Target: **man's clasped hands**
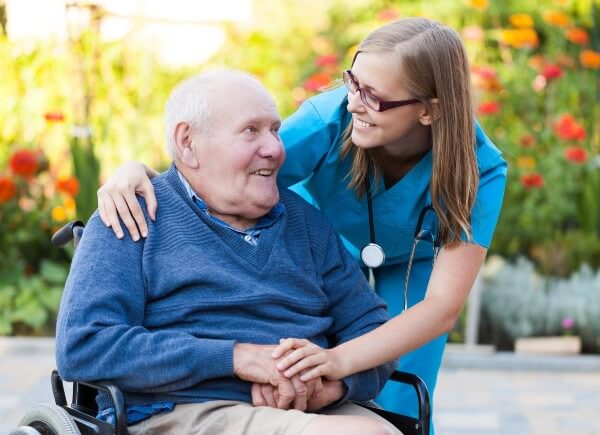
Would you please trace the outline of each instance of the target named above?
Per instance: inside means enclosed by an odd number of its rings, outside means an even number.
[[[340,362],[335,358],[335,349],[324,349],[304,339],[282,339],[278,346],[237,343],[234,348],[234,372],[239,378],[253,383],[251,389],[252,402],[254,406],[269,406],[281,409],[295,409],[303,411],[316,411],[343,398],[346,393],[346,387],[341,380]]]

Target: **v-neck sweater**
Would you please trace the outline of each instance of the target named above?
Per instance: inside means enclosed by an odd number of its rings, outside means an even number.
[[[302,337],[326,347],[352,339],[377,327],[388,319],[385,303],[370,289],[362,273],[322,214],[292,192],[282,191],[280,200],[286,206],[281,218],[262,232],[260,243],[255,247],[213,221],[195,206],[178,178],[175,167],[153,179],[153,184],[159,205],[155,222],[149,221],[148,237],[138,242],[116,239],[95,213],[88,223],[75,255],[63,297],[57,325],[57,365],[64,380],[110,380],[123,389],[128,406],[168,401],[179,403],[215,400],[238,400],[250,402],[250,384],[235,377],[233,371],[233,348],[235,343],[276,344],[281,337]],[[393,363],[344,378],[348,393],[344,399],[367,400],[375,397],[394,368]],[[103,394],[99,399],[100,411],[111,405]]]

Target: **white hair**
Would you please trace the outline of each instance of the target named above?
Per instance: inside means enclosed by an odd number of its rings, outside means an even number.
[[[259,86],[264,89],[260,81],[250,74],[236,70],[221,69],[201,73],[183,81],[174,88],[166,104],[164,117],[165,125],[167,152],[174,161],[177,157],[175,143],[175,130],[177,125],[182,122],[188,123],[203,132],[210,133],[211,120],[210,116],[217,96],[214,91],[218,82],[234,82],[245,81]]]

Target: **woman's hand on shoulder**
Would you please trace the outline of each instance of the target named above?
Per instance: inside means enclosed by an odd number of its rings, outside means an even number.
[[[137,241],[141,236],[146,237],[148,230],[146,221],[136,194],[139,194],[145,198],[149,216],[154,220],[156,215],[157,203],[152,184],[150,179],[159,173],[137,161],[131,161],[122,164],[101,188],[97,191],[99,215],[106,226],[112,228],[116,236],[120,239],[124,237],[119,218],[123,221],[133,240]]]

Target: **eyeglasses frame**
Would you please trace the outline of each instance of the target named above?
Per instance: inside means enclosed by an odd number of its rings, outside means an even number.
[[[391,101],[386,101],[374,95],[366,89],[361,88],[352,73],[350,69],[343,71],[343,83],[350,93],[354,93],[358,92],[360,94],[361,100],[365,105],[372,110],[379,112],[383,112],[398,107],[419,103],[422,100],[416,99],[411,99]],[[378,102],[379,108],[373,107],[367,100],[365,94],[367,94],[376,101]],[[348,80],[357,88],[354,92],[349,85]]]

